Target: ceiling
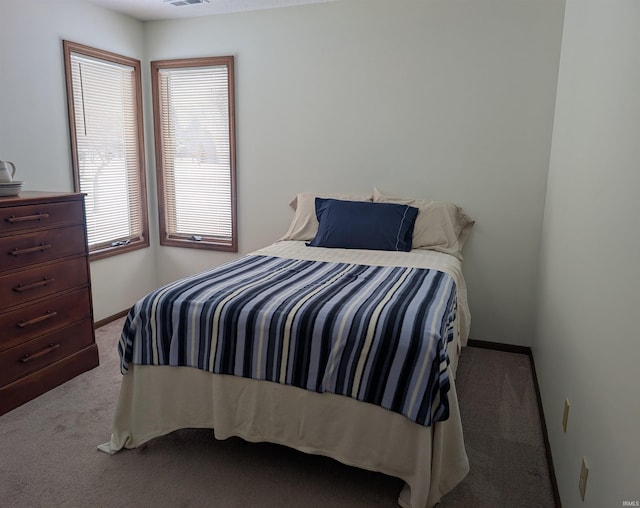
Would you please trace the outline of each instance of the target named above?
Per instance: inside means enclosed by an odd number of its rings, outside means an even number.
[[[258,10],[331,1],[336,0],[86,0],[92,3],[114,11],[120,12],[143,21],[166,19],[173,19]]]

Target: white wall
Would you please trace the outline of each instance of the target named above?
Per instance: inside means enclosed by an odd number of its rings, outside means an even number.
[[[563,3],[558,0],[428,0],[351,0],[185,20],[142,23],[78,0],[28,0],[1,4],[0,159],[15,161],[28,189],[72,190],[61,41],[65,38],[142,60],[152,248],[91,263],[95,318],[102,319],[129,307],[135,300],[159,284],[230,259],[235,255],[158,246],[148,62],[157,59],[231,54],[236,55],[239,225],[241,254],[273,242],[284,233],[292,215],[286,203],[299,190],[371,192],[374,185],[391,194],[453,201],[463,206],[478,222],[465,249],[465,268],[473,317],[472,337],[518,344],[530,344],[535,316],[536,275],[561,38]]]
[[[17,166],[16,178],[25,181],[24,190],[73,191],[73,185],[65,86],[62,40],[66,39],[139,59],[143,59],[143,27],[141,22],[94,6],[83,1],[73,0],[22,0],[14,2],[0,0],[0,160],[12,160]],[[144,250],[91,263],[94,315],[96,320],[110,316],[128,307],[156,285],[155,261],[153,249]]]
[[[176,21],[149,22],[144,25],[148,60],[232,54],[236,56],[238,165],[239,243],[242,254],[273,242],[286,231],[292,213],[286,205],[295,192],[307,190],[371,192],[374,185],[391,194],[452,201],[461,205],[478,221],[465,251],[474,338],[529,345],[534,322],[536,272],[552,126],[564,4],[557,0],[467,0],[457,1],[377,0],[342,0],[330,3]],[[230,255],[161,247],[158,260],[163,282],[228,259]]]
[[[640,175],[640,3],[634,0],[567,0],[555,121],[541,251],[539,313],[533,348],[563,507],[623,507],[623,501],[640,501],[640,399],[638,392],[640,349],[637,325],[640,279],[639,259]],[[577,489],[581,460],[584,455],[590,468],[585,503],[580,500]],[[566,396],[571,404],[567,434],[561,432],[562,408]]]

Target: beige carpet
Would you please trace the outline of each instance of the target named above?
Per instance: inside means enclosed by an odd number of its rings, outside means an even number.
[[[215,441],[212,431],[186,429],[152,441],[139,449],[126,451],[110,456],[96,450],[96,445],[107,441],[120,382],[116,345],[123,319],[98,329],[97,334],[101,366],[0,417],[0,507],[221,507],[225,508],[326,507],[337,508],[394,507],[402,484],[396,479],[346,466],[324,457],[310,456],[275,445],[246,443],[239,439]],[[439,507],[553,507],[553,501],[529,361],[527,356],[466,347],[460,361],[457,384],[471,472],[463,482],[443,500]]]

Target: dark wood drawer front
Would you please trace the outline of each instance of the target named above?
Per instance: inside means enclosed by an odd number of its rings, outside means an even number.
[[[76,287],[87,285],[88,278],[86,258],[82,257],[42,266],[26,271],[15,272],[11,274],[0,277],[0,312],[4,309]]]
[[[83,204],[80,200],[57,203],[47,203],[32,205],[27,205],[4,208],[0,208],[0,234],[23,232],[39,228],[58,227],[74,225],[83,223]]]
[[[41,231],[26,234],[0,238],[0,264],[4,270],[16,269],[40,262],[52,260],[72,255],[84,253],[86,249],[84,233],[84,226],[80,225],[62,229]]]
[[[91,319],[84,320],[67,328],[50,333],[0,353],[0,369],[2,385],[7,384],[19,378],[34,372],[93,343]]]
[[[0,329],[3,333],[0,337],[0,350],[5,350],[44,334],[62,328],[91,315],[89,293],[87,288],[69,293],[41,300],[36,303],[0,315]]]

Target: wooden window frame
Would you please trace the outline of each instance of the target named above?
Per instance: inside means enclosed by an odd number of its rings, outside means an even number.
[[[236,180],[236,147],[235,124],[235,87],[234,56],[229,56],[192,58],[152,61],[151,66],[152,96],[153,104],[155,150],[157,184],[160,245],[167,246],[234,252],[238,251]],[[163,140],[161,120],[161,103],[159,77],[160,70],[165,69],[208,67],[226,65],[228,74],[228,92],[230,179],[231,238],[227,239],[211,236],[198,235],[197,239],[184,235],[169,233],[167,213],[166,196],[167,189],[163,151]]]
[[[137,168],[137,176],[139,183],[139,201],[140,211],[141,233],[138,237],[130,238],[116,245],[103,245],[89,248],[89,255],[91,260],[104,258],[148,247],[150,245],[149,238],[148,205],[147,199],[144,130],[142,104],[143,103],[141,81],[141,64],[139,60],[103,50],[65,40],[63,40],[63,45],[69,124],[72,166],[75,192],[82,192],[80,185],[80,168],[78,154],[78,145],[75,116],[71,60],[71,52],[92,58],[131,67],[133,67],[135,92],[135,116],[137,144],[136,148]]]

